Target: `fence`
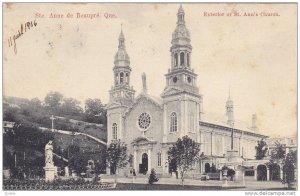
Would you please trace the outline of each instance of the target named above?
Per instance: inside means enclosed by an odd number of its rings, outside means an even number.
[[[108,183],[104,184],[101,184],[97,185],[93,184],[79,185],[49,185],[45,184],[41,185],[37,184],[17,185],[12,185],[14,184],[9,185],[7,184],[3,186],[3,190],[100,190],[115,189],[116,187],[116,183]]]

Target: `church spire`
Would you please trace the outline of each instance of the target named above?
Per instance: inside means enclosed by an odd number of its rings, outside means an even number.
[[[183,9],[182,5],[180,5],[177,14],[177,22],[176,27],[172,35],[171,48],[170,46],[171,58],[171,67],[166,75],[166,87],[165,91],[162,96],[166,95],[168,88],[172,88],[175,87],[183,92],[187,92],[196,96],[199,96],[199,90],[196,83],[197,75],[191,67],[191,57],[192,49],[189,30],[186,28],[185,21],[185,13]]]
[[[227,119],[227,124],[231,127],[235,126],[234,125],[234,117],[233,104],[233,100],[232,102],[230,94],[230,90],[229,88],[229,93],[228,98],[226,104],[226,114],[228,118]]]
[[[172,45],[170,50],[172,54],[172,70],[181,68],[190,69],[191,67],[191,57],[192,47],[190,43],[190,34],[188,29],[186,28],[185,23],[185,13],[182,7],[182,5],[180,5],[180,6],[177,13],[177,25],[175,30],[172,35]]]
[[[117,48],[125,48],[125,39],[122,28],[122,24],[121,27],[121,31],[119,37],[119,47]]]
[[[110,91],[110,102],[115,102],[121,100],[122,105],[123,104],[130,104],[133,100],[135,91],[134,91],[132,86],[130,86],[130,77],[131,73],[130,60],[129,56],[126,51],[125,46],[125,37],[123,31],[121,26],[121,32],[120,32],[118,40],[119,42],[118,46],[118,50],[115,56],[114,61],[114,65],[113,69],[114,73],[114,85]]]
[[[123,32],[122,28],[119,36],[119,40],[118,38],[119,41],[118,50],[115,56],[115,58],[114,63],[116,67],[123,67],[128,66],[128,68],[130,64],[130,60],[129,56],[126,51],[125,46],[125,37],[123,33]]]

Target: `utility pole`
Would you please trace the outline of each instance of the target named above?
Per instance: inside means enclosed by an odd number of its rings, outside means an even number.
[[[54,121],[56,118],[52,115],[50,118],[52,122],[52,132],[54,132]]]

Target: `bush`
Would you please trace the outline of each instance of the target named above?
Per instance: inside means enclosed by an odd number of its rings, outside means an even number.
[[[154,184],[153,183],[158,181],[159,180],[154,169],[151,169],[151,173],[150,174],[148,183],[150,184]]]

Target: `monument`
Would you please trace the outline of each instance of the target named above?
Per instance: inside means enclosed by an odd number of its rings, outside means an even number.
[[[45,181],[50,182],[52,182],[55,178],[56,173],[57,169],[54,165],[53,158],[53,147],[51,139],[46,145],[45,148],[45,168],[44,166],[45,174]]]

